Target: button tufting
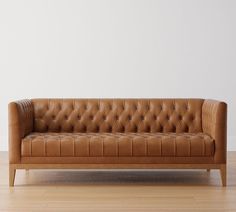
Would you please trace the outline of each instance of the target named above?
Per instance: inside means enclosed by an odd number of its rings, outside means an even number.
[[[108,127],[110,125],[114,132],[120,132],[122,131],[120,126],[124,126],[123,131],[132,131],[135,125],[139,127],[142,132],[148,131],[146,124],[149,125],[153,132],[160,132],[164,129],[169,132],[176,131],[176,128],[171,127],[172,125],[179,126],[177,131],[180,132],[192,131],[196,132],[202,130],[201,121],[201,113],[202,101],[190,100],[165,100],[161,99],[133,100],[115,100],[109,101],[101,99],[99,102],[92,100],[67,100],[57,101],[49,100],[50,104],[46,103],[49,101],[36,101],[34,106],[35,128],[35,132],[44,132],[48,131],[47,126],[49,126],[49,130],[59,133],[58,126],[62,126],[62,129],[66,132],[70,132],[70,125],[74,127],[74,132],[85,132],[85,130],[91,131],[95,131],[95,126],[99,126],[101,132],[109,132]],[[81,126],[87,126],[86,130]],[[145,119],[145,125],[142,123]],[[188,125],[188,129],[184,128]],[[161,124],[162,128],[159,127]]]
[[[160,125],[160,132],[163,132],[163,127],[164,126]]]
[[[108,132],[112,132],[112,126],[109,126],[108,128]]]

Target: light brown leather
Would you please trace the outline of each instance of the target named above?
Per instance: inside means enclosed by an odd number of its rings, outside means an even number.
[[[226,147],[227,141],[227,107],[226,103],[217,101],[215,100],[206,100],[203,105],[202,118],[202,122],[203,132],[209,134],[215,141],[215,162],[218,163],[226,163],[226,159],[227,145]]]
[[[148,156],[146,157],[157,156],[190,157],[213,156],[214,152],[214,140],[208,135],[201,133],[182,133],[178,134],[174,133],[32,133],[24,138],[22,141],[21,155],[24,157],[123,157]]]
[[[10,163],[87,163],[122,163],[225,163],[226,153],[226,120],[227,112],[225,103],[210,100],[194,99],[34,99],[15,102],[9,104],[9,141]]]
[[[8,108],[9,114],[9,122],[8,120],[9,126],[9,159],[10,163],[15,163],[20,162],[21,154],[21,139],[23,138],[31,132],[33,131],[33,105],[31,100],[20,100],[22,101],[18,101],[10,103]]]
[[[192,133],[197,132],[201,132],[202,128],[201,124],[201,115],[203,100],[197,99],[99,99],[62,99],[37,99],[33,100],[34,110],[34,131],[39,132],[104,132],[113,133],[118,132],[122,133],[133,132],[165,132],[163,133],[172,132],[180,133],[183,132],[188,132]]]

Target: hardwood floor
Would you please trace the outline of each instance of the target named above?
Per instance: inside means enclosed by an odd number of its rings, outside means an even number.
[[[80,211],[103,212],[110,211],[114,212],[121,211],[135,212],[158,211],[182,212],[201,211],[216,211],[220,212],[227,211],[236,211],[236,152],[228,152],[227,181],[227,187],[222,187],[219,170],[211,170],[210,172],[206,170],[163,170],[129,171],[125,170],[121,171],[98,171],[48,170],[18,170],[16,174],[15,187],[8,187],[8,160],[6,152],[0,152],[0,211],[15,211],[19,212],[24,211]]]

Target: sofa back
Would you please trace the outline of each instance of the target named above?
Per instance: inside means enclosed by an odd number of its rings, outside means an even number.
[[[159,132],[163,133],[170,132],[180,133],[187,132],[193,133],[202,131],[202,123],[201,119],[202,111],[202,105],[204,100],[200,99],[33,99],[34,117],[34,132],[74,132],[83,133],[92,132],[96,133],[101,132],[113,133],[140,132],[140,133]]]

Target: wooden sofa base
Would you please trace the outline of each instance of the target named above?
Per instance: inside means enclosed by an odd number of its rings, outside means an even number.
[[[219,169],[221,174],[222,186],[226,186],[226,164],[10,164],[9,167],[9,186],[14,186],[15,175],[17,169],[27,169],[25,170],[34,169],[206,169],[209,173],[210,169]]]

